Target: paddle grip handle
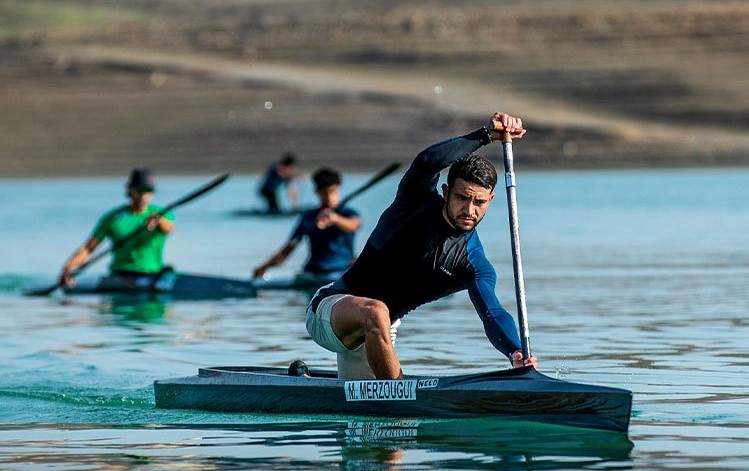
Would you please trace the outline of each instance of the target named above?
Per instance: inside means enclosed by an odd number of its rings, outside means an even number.
[[[493,129],[491,130],[498,131],[505,131],[505,130],[501,122],[494,122],[493,125]],[[525,130],[521,128],[508,133],[511,137],[516,137],[522,134]]]

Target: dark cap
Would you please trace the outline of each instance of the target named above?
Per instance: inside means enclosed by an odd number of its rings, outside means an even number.
[[[152,171],[148,168],[137,168],[132,170],[128,182],[127,187],[132,188],[138,191],[146,191],[153,192],[155,189],[154,177]]]

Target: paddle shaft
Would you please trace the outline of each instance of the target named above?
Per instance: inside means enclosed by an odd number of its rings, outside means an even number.
[[[507,200],[513,262],[516,300],[518,312],[518,321],[523,357],[527,359],[531,357],[531,353],[527,315],[526,298],[520,246],[515,174],[514,169],[514,160],[512,144],[512,135],[521,132],[517,131],[512,133],[503,132],[502,137],[503,158],[505,171],[505,181]]]
[[[342,207],[356,197],[376,184],[399,168],[400,164],[398,163],[391,163],[386,167],[369,179],[365,184],[342,199],[339,204],[339,207]]]

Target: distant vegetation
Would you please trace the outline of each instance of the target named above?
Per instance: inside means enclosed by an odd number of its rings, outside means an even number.
[[[50,30],[69,30],[105,28],[113,22],[131,21],[144,18],[145,14],[141,10],[120,6],[94,6],[48,0],[2,0],[0,4],[0,35],[5,36],[9,35],[40,32]]]

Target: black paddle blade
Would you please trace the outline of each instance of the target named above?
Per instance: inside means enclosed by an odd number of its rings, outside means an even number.
[[[165,213],[194,199],[210,191],[221,184],[228,179],[230,175],[228,172],[215,178],[208,183],[176,201],[165,207],[162,213]]]
[[[28,290],[24,291],[23,294],[25,296],[47,296],[62,287],[58,284],[55,284],[48,287]]]
[[[341,200],[338,206],[343,206],[357,196],[366,191],[397,170],[400,166],[401,163],[393,162],[373,176],[362,186]]]

